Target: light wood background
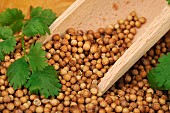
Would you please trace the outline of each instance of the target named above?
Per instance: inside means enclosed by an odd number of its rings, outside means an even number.
[[[75,0],[0,0],[0,12],[1,12],[7,8],[18,8],[22,10],[25,15],[27,15],[27,17],[28,17],[30,9],[30,6],[36,7],[37,6],[41,6],[45,8],[49,8],[53,10],[57,15],[59,15],[67,9]]]

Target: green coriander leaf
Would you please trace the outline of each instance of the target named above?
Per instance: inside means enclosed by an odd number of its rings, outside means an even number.
[[[51,9],[44,9],[43,11],[42,7],[35,7],[37,8],[32,8],[31,12],[30,16],[31,14],[31,18],[41,18],[44,24],[47,24],[45,25],[50,26],[55,19],[57,18],[55,13],[53,13]]]
[[[170,80],[169,79],[165,82],[164,86],[166,86],[166,88],[164,89],[169,90],[170,88]]]
[[[159,64],[149,72],[147,77],[148,77],[149,82],[152,88],[164,90],[170,90],[170,53],[166,54],[168,55],[164,55],[160,57],[158,61],[159,61]]]
[[[4,60],[4,55],[1,50],[1,46],[0,48],[0,61]]]
[[[155,69],[151,69],[153,70],[149,72],[147,77],[149,81],[150,85],[153,89],[160,89],[161,90],[163,88],[158,86],[158,82],[156,81],[156,77],[154,76],[153,71],[155,71]]]
[[[20,10],[16,8],[10,9],[9,8],[7,9],[3,12],[0,14],[0,24],[3,26],[7,26],[11,27],[14,33],[19,32],[21,29],[23,25],[24,16],[21,10]]]
[[[14,36],[10,36],[12,37],[1,42],[0,43],[1,48],[2,50],[1,51],[6,54],[10,54],[9,53],[14,51],[15,48],[14,48],[16,45],[16,41]]]
[[[41,47],[42,47],[42,44],[40,43],[35,43],[35,46],[33,43],[30,49],[30,51],[28,55],[29,61],[29,63],[33,71],[42,70],[47,66],[48,66],[48,63],[44,61],[48,59],[45,58],[46,53],[47,52],[43,51]]]
[[[12,30],[8,27],[4,27],[0,26],[0,61],[4,59],[4,54],[9,54],[9,53],[14,51],[14,46],[16,46],[16,41],[14,35],[13,37],[13,33]]]
[[[9,27],[5,27],[4,25],[4,27],[0,26],[0,39],[6,40],[5,39],[11,38],[12,35],[13,37],[13,32]]]
[[[10,28],[13,30],[14,34],[20,31],[21,31],[23,24],[23,22],[21,21],[16,22],[18,23],[14,23],[10,25]]]
[[[10,83],[10,86],[11,84],[14,88],[15,89],[20,88],[24,85],[26,84],[28,77],[29,79],[30,73],[30,69],[28,64],[24,57],[21,58],[17,60],[13,63],[12,63],[8,69],[7,68],[7,73],[8,79]]]
[[[50,31],[47,25],[43,23],[42,19],[40,18],[34,18],[32,19],[27,21],[23,27],[22,31],[24,35],[29,36],[27,37],[38,35],[45,35],[46,33],[50,34]]]
[[[167,0],[168,4],[170,4],[170,0]]]
[[[25,86],[25,87],[30,89],[28,90],[32,93],[36,93],[36,94],[40,93],[40,94],[45,96],[46,98],[50,96],[53,96],[58,95],[61,87],[61,83],[60,85],[56,71],[53,66],[48,66],[44,68],[45,69],[41,71],[37,71],[33,73]]]

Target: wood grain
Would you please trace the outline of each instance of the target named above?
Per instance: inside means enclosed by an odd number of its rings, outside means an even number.
[[[31,6],[35,7],[37,6],[41,6],[45,8],[49,8],[53,10],[57,15],[59,15],[65,11],[75,0],[0,0],[0,12],[1,12],[7,8],[18,8],[22,10],[25,15],[27,15],[28,18],[30,7]]]
[[[98,84],[99,90],[103,93],[104,93],[128,70],[135,64],[135,62],[139,60],[169,29],[170,27],[170,7],[165,0],[104,0],[106,1],[100,0],[78,0],[72,4],[50,27],[52,34],[45,37],[40,40],[44,43],[45,43],[50,40],[51,40],[52,35],[57,34],[55,33],[62,35],[65,31],[67,29],[71,27],[75,28],[76,29],[80,29],[85,31],[90,29],[95,30],[96,30],[100,27],[105,27],[110,24],[115,24],[118,19],[123,18],[127,15],[132,11],[136,11],[139,16],[143,16],[147,18],[147,23],[140,28],[137,32],[138,32],[133,41],[132,45],[116,62],[109,70],[101,80],[102,81]]]

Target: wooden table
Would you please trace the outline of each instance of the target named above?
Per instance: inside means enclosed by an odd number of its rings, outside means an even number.
[[[41,6],[45,8],[49,8],[53,10],[57,15],[59,15],[67,9],[75,0],[0,0],[0,12],[1,12],[7,8],[18,8],[22,10],[24,14],[26,14],[28,18],[30,7],[31,6],[35,7],[37,6]]]

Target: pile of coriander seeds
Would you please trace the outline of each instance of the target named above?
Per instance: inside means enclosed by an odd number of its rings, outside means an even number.
[[[145,17],[138,18],[135,12],[131,12],[131,14],[127,16],[126,20],[122,19],[118,20],[118,23],[114,25],[110,25],[106,28],[99,28],[97,32],[92,31],[94,30],[89,30],[85,33],[82,32],[84,31],[79,30],[77,31],[72,28],[68,29],[65,34],[61,37],[57,34],[53,36],[53,40],[48,42],[44,45],[44,49],[48,52],[46,57],[49,59],[49,63],[53,65],[54,64],[56,70],[60,69],[59,70],[60,74],[63,79],[60,83],[65,82],[63,83],[70,81],[72,75],[79,79],[84,76],[90,84],[92,80],[98,80],[103,77],[106,72],[108,71],[109,67],[113,65],[117,60],[130,46],[134,37],[137,32],[137,29],[141,27],[146,21]]]
[[[164,37],[149,51],[115,84],[103,95],[98,90],[97,85],[108,70],[124,53],[131,45],[133,39],[137,32],[137,29],[141,27],[147,20],[143,17],[138,17],[136,13],[133,11],[124,19],[120,19],[115,25],[110,25],[106,28],[99,28],[98,31],[89,30],[86,32],[69,28],[62,37],[57,34],[52,37],[52,40],[43,45],[43,49],[47,51],[46,56],[50,65],[53,65],[59,74],[60,83],[62,84],[61,92],[58,97],[48,99],[43,96],[32,94],[25,88],[16,90],[9,86],[6,75],[6,70],[10,64],[22,56],[23,54],[20,40],[18,38],[15,53],[5,56],[5,61],[1,62],[0,71],[0,112],[5,113],[68,113],[139,113],[152,113],[156,112],[161,113],[169,113],[170,109],[167,99],[168,93],[150,88],[148,81],[146,77],[149,70],[154,66],[156,66],[158,58],[163,54],[170,50],[170,46]],[[26,51],[28,52],[31,44],[39,39],[35,37],[31,39],[25,37]]]

